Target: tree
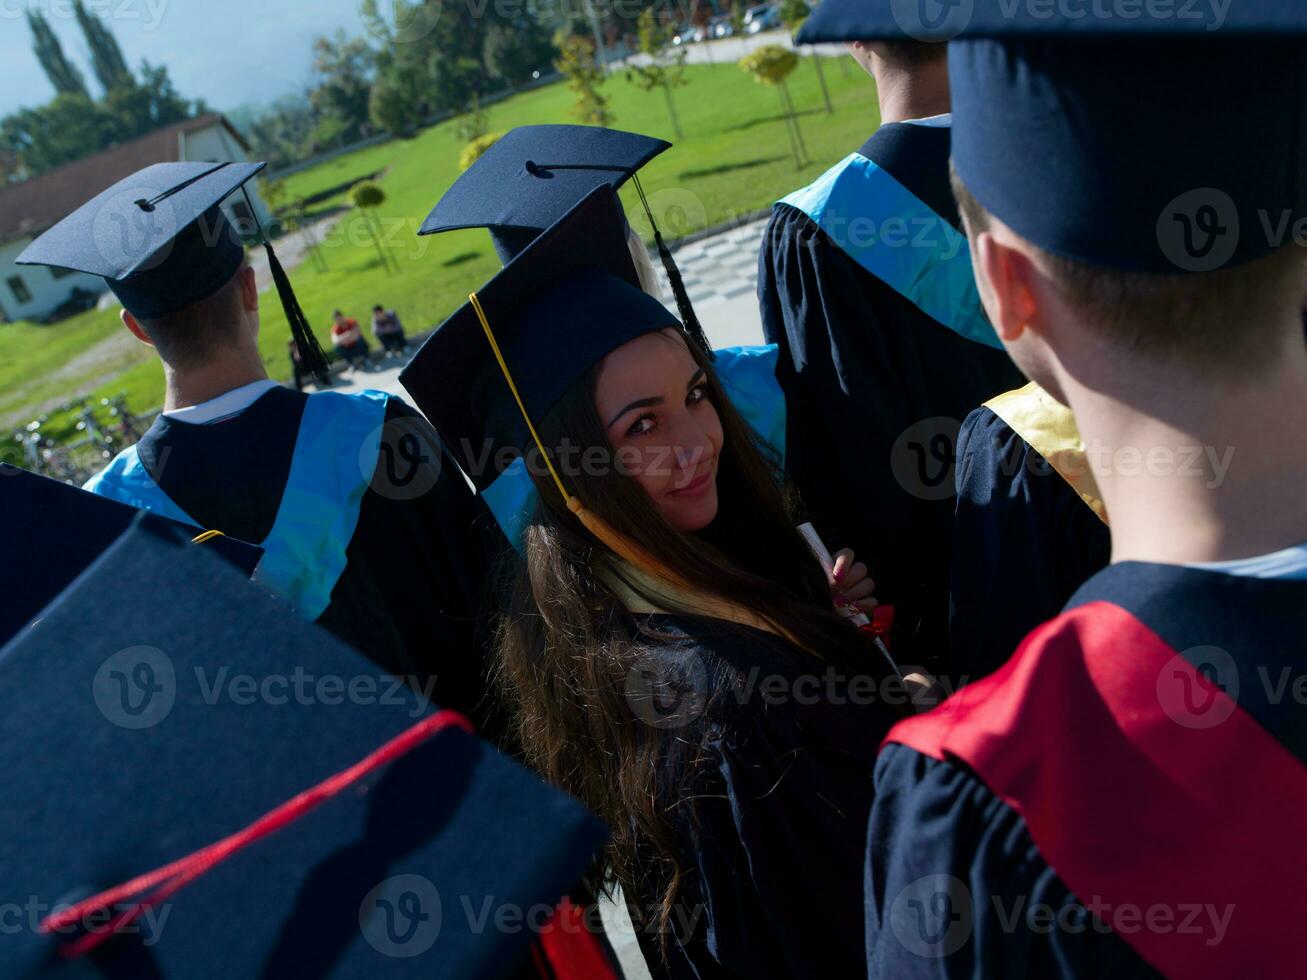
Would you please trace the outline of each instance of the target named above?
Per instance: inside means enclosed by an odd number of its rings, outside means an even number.
[[[8,151],[19,156],[24,177],[31,177],[53,168],[91,155],[112,144],[117,134],[117,122],[111,113],[84,94],[60,94],[46,105],[35,109],[21,109],[0,121],[0,153]]]
[[[271,167],[278,168],[288,165],[304,155],[314,123],[312,108],[306,95],[281,97],[266,110],[252,119],[247,129],[247,134],[256,157],[268,160]]]
[[[653,8],[646,8],[638,18],[639,50],[650,57],[650,64],[646,66],[632,66],[627,70],[628,78],[642,90],[649,91],[657,87],[662,88],[666,100],[674,134],[677,140],[684,140],[673,96],[673,88],[686,84],[684,67],[687,53],[684,47],[674,51],[671,42],[672,29],[658,23]]]
[[[118,141],[130,140],[159,128],[184,120],[203,110],[203,103],[192,103],[178,95],[164,66],[153,66],[143,60],[140,71],[140,81],[128,87],[120,87],[110,91],[101,103],[103,107],[119,124]]]
[[[793,154],[797,169],[805,166],[807,154],[794,106],[785,80],[797,67],[798,57],[793,50],[777,45],[766,45],[740,59],[738,63],[741,68],[753,74],[758,83],[776,87],[781,103]]]
[[[374,56],[373,82],[369,102],[369,117],[375,126],[393,134],[402,135],[410,133],[432,114],[434,93],[428,51],[423,42],[431,23],[425,19],[431,11],[423,4],[408,4],[400,0],[392,0],[393,26],[379,14],[377,0],[363,0],[360,9],[364,22],[380,42]]]
[[[385,191],[373,181],[361,181],[351,188],[349,195],[352,204],[359,212],[384,268],[388,274],[391,270],[391,261],[382,247],[380,231],[374,213],[376,208],[386,201]]]
[[[350,143],[366,135],[369,130],[369,113],[374,55],[367,43],[360,38],[348,38],[343,31],[337,31],[333,38],[319,37],[313,43],[314,58],[312,68],[320,81],[310,94],[310,101],[318,117],[315,140],[321,149]]]
[[[531,80],[538,73],[543,73],[550,65],[556,53],[548,34],[538,20],[530,16],[524,16],[516,19],[490,23],[487,27],[483,47],[483,60],[491,75],[503,81],[507,87],[517,87]]]
[[[806,0],[785,0],[780,9],[779,13],[782,23],[792,36],[796,35],[811,12]],[[816,70],[827,114],[833,114],[833,108],[824,74],[820,55],[814,50],[809,57]]]
[[[89,48],[94,73],[106,94],[120,87],[133,87],[136,81],[128,68],[121,50],[114,36],[101,20],[87,11],[82,0],[74,0],[74,13]]]
[[[558,58],[554,63],[556,68],[566,76],[568,86],[577,96],[572,113],[586,125],[610,126],[615,120],[608,108],[608,100],[600,90],[605,77],[595,58],[595,43],[589,38],[572,34],[561,39]]]
[[[73,94],[88,95],[84,78],[79,69],[68,60],[63,51],[61,43],[43,14],[35,8],[30,8],[27,13],[28,22],[33,34],[35,54],[57,94]]]
[[[458,164],[460,171],[465,171],[469,168],[492,146],[504,135],[501,131],[481,135],[471,140],[460,153]]]

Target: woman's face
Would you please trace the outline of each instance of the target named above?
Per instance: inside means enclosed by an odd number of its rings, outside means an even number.
[[[598,374],[595,403],[621,470],[636,480],[668,523],[689,533],[706,527],[716,516],[718,506],[716,476],[723,435],[719,416],[708,396],[707,379],[678,331],[670,329],[633,339],[607,356]]]

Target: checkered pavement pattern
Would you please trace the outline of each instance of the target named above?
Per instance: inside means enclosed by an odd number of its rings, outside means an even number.
[[[723,232],[676,250],[673,254],[686,286],[690,298],[696,309],[720,301],[756,296],[758,251],[767,222],[764,218]],[[665,298],[670,301],[671,292],[655,256],[655,266],[659,271]]]

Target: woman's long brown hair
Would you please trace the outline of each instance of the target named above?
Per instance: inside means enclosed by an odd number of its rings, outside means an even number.
[[[605,552],[570,512],[539,459],[529,467],[541,500],[525,532],[523,554],[517,562],[508,610],[500,623],[498,678],[502,700],[510,708],[515,735],[530,764],[549,780],[569,791],[608,823],[613,833],[602,870],[617,880],[627,896],[659,895],[659,927],[664,940],[686,868],[671,816],[696,768],[697,752],[686,730],[664,730],[640,722],[627,699],[627,679],[656,635],[640,632],[593,567]],[[570,493],[649,553],[698,593],[714,596],[753,611],[798,642],[798,657],[865,646],[868,673],[884,674],[886,669],[872,645],[834,611],[824,573],[799,534],[782,488],[777,459],[729,402],[707,358],[692,343],[686,346],[706,374],[709,396],[721,419],[723,442],[718,459],[718,513],[711,525],[696,534],[681,532],[665,522],[637,481],[612,467],[563,466],[562,480]],[[610,461],[613,453],[595,405],[598,364],[567,393],[537,428],[556,460],[575,459],[590,447],[603,447]]]

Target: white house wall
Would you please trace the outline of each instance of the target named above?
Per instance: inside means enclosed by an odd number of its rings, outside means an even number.
[[[43,319],[69,297],[75,287],[79,287],[99,295],[106,289],[103,279],[75,272],[57,279],[49,268],[34,266],[16,266],[13,261],[31,240],[30,236],[14,242],[0,244],[0,317],[6,320]],[[180,159],[191,162],[208,161],[248,162],[248,154],[224,125],[215,124],[192,132],[178,135]],[[247,185],[258,219],[266,227],[271,217],[269,210],[259,194],[256,180]],[[19,303],[8,280],[19,276],[31,295],[30,301]],[[229,197],[224,207],[230,220],[234,218],[231,209],[231,202],[244,199],[238,194]]]
[[[205,161],[212,162],[224,161],[247,162],[250,158],[240,144],[222,124],[216,124],[188,133],[179,135],[181,159],[193,162]],[[271,217],[269,210],[258,193],[257,178],[246,185],[260,222],[266,225]],[[231,201],[244,199],[236,192],[228,201],[228,217],[232,218],[229,209]]]
[[[0,313],[6,321],[44,318],[70,296],[74,288],[79,287],[98,295],[107,288],[101,278],[75,272],[56,279],[51,269],[41,266],[18,266],[14,261],[32,239],[28,238],[0,245]],[[10,279],[19,276],[31,295],[30,301],[21,304],[13,292]]]

